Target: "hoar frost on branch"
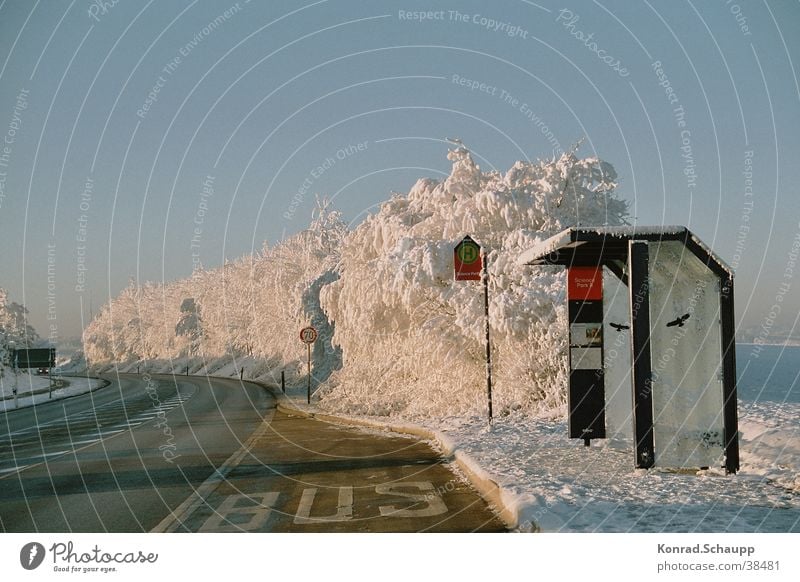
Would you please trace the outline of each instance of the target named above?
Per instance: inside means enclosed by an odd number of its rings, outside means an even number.
[[[297,332],[311,317],[302,301],[303,293],[321,273],[331,270],[337,263],[336,249],[346,230],[338,212],[331,211],[325,202],[320,202],[309,228],[270,248],[265,244],[260,252],[209,270],[197,269],[191,277],[166,284],[148,283],[139,286],[133,281],[119,295],[104,306],[84,332],[86,356],[91,364],[99,367],[136,362],[196,359],[195,368],[211,369],[222,364],[220,360],[247,357],[262,361],[260,368],[249,370],[249,377],[263,376],[271,367],[286,366],[300,368]]]
[[[535,243],[571,225],[619,225],[625,223],[627,204],[613,196],[616,174],[612,166],[596,158],[577,159],[574,150],[547,162],[517,162],[507,173],[482,172],[464,146],[449,152],[453,167],[447,180],[420,179],[406,196],[394,196],[346,237],[341,252],[341,278],[322,290],[322,305],[336,326],[334,341],[343,348],[344,366],[327,385],[322,404],[332,409],[378,415],[400,413],[410,417],[483,414],[485,410],[483,299],[480,284],[453,281],[453,246],[468,233],[488,250],[490,310],[497,408],[503,412],[520,409],[532,412],[564,404],[566,380],[564,277],[558,270],[517,266],[516,257]]]

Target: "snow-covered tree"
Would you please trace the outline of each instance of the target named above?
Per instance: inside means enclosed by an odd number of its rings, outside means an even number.
[[[347,230],[338,213],[329,209],[326,201],[320,201],[309,228],[270,248],[266,244],[260,253],[229,262],[216,269],[196,270],[190,278],[164,284],[147,283],[141,286],[132,281],[119,295],[103,307],[84,332],[86,355],[91,363],[97,365],[159,359],[164,360],[195,356],[208,363],[216,359],[245,356],[287,363],[290,370],[299,367],[298,357],[303,355],[296,332],[312,318],[304,294],[321,275],[332,270],[338,262],[336,250]]]
[[[483,294],[480,284],[453,281],[453,246],[468,234],[487,250],[490,279],[490,317],[495,378],[495,404],[500,413],[559,408],[566,400],[566,321],[563,272],[553,268],[529,268],[516,264],[521,252],[570,225],[621,225],[627,217],[628,205],[614,195],[617,175],[611,165],[595,157],[577,158],[576,149],[547,161],[517,162],[506,173],[481,171],[463,146],[448,152],[453,167],[446,180],[420,179],[406,195],[395,194],[349,233],[339,214],[320,201],[309,228],[273,246],[264,245],[260,252],[209,270],[198,269],[190,278],[164,284],[131,285],[101,310],[84,334],[88,359],[95,364],[158,358],[164,360],[197,355],[206,362],[221,358],[250,357],[291,371],[300,371],[302,352],[297,336],[299,328],[312,322],[321,332],[314,353],[314,374],[329,379],[319,392],[322,406],[349,412],[435,416],[485,413]]]
[[[12,345],[17,349],[36,346],[40,341],[40,337],[33,327],[28,322],[27,316],[28,311],[23,305],[10,301],[6,290],[0,287],[0,368],[9,363],[9,359]]]
[[[494,359],[496,404],[500,410],[550,408],[565,401],[565,322],[563,273],[552,269],[531,269],[515,263],[520,253],[549,235],[573,224],[618,225],[624,222],[628,205],[613,196],[616,174],[610,165],[596,158],[578,159],[573,151],[546,162],[517,162],[507,173],[482,172],[465,148],[459,147],[448,154],[454,166],[446,180],[420,179],[406,196],[395,195],[345,238],[340,267],[341,277],[322,291],[322,305],[336,325],[335,341],[344,349],[344,368],[330,381],[324,403],[333,408],[372,414],[439,415],[481,413],[485,410],[483,293],[480,284],[453,281],[453,246],[466,235],[472,235],[488,252],[490,284],[490,317]]]

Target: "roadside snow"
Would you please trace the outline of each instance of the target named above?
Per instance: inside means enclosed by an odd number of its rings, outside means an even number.
[[[797,444],[797,425],[774,423],[775,411],[766,406],[761,410],[749,409],[743,417],[742,468],[738,474],[725,476],[722,470],[684,472],[634,469],[632,451],[617,448],[609,441],[594,441],[588,449],[580,441],[567,438],[566,421],[561,418],[531,418],[519,414],[497,419],[490,431],[484,420],[437,422],[435,427],[471,457],[505,490],[506,498],[517,509],[521,531],[534,527],[551,532],[793,532],[800,531],[800,451]],[[788,418],[800,411],[780,411]]]
[[[17,401],[18,408],[22,408],[43,403],[48,401],[61,399],[86,393],[103,385],[104,381],[94,378],[69,377],[65,379],[70,385],[60,388],[54,388],[50,395],[48,377],[19,373],[17,379],[18,396]],[[14,409],[15,405],[13,397],[14,377],[7,369],[5,374],[0,378],[0,412],[3,412]]]

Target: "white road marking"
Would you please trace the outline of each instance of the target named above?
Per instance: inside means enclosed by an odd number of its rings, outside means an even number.
[[[255,531],[261,528],[266,522],[279,497],[280,492],[268,492],[264,493],[230,495],[219,505],[214,514],[205,521],[198,531],[203,532],[222,532]],[[242,521],[242,517],[246,518],[250,516],[248,521]]]
[[[339,487],[337,511],[334,515],[313,517],[310,516],[312,505],[317,492],[317,488],[312,488],[304,489],[294,521],[295,524],[301,525],[325,522],[330,522],[347,521],[352,519],[353,511],[353,486]]]
[[[403,517],[427,517],[439,515],[448,512],[447,506],[436,492],[431,482],[397,482],[377,485],[375,489],[376,493],[403,497],[416,502],[412,507],[417,506],[420,502],[426,505],[420,509],[398,509],[393,505],[379,506],[379,510],[382,516]],[[414,487],[426,493],[411,493],[401,489]]]
[[[107,436],[124,432],[126,431],[119,429],[121,430],[114,430],[106,431],[91,433],[92,434],[82,435],[85,437],[90,437],[88,438],[97,437],[104,438]]]
[[[201,505],[205,504],[207,498],[226,478],[229,473],[237,466],[258,440],[267,433],[275,412],[274,408],[269,410],[268,416],[264,417],[261,423],[239,450],[230,457],[183,502],[160,522],[151,532],[159,533],[176,531]]]

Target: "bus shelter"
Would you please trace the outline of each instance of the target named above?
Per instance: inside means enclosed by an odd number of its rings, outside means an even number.
[[[569,311],[569,437],[582,439],[611,438],[632,443],[636,467],[704,468],[718,466],[733,474],[739,467],[733,272],[719,257],[686,227],[570,227],[521,254],[519,262],[526,265],[559,265],[567,268],[567,296]]]

